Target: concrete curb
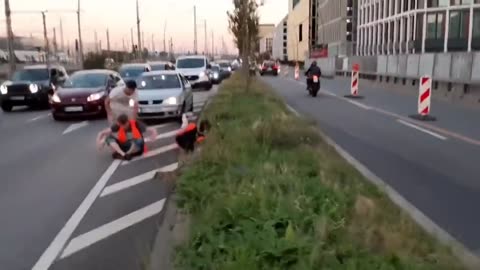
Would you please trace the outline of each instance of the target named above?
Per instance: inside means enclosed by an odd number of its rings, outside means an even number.
[[[400,194],[383,180],[377,176],[364,165],[345,150],[319,129],[317,129],[318,134],[324,139],[326,143],[332,147],[349,163],[356,169],[369,181],[385,192],[390,199],[399,207],[403,210],[419,225],[427,232],[433,236],[445,245],[451,248],[454,255],[458,257],[468,269],[475,270],[480,269],[480,257],[466,247],[419,210],[414,205],[409,202]],[[287,107],[295,116],[302,117],[300,113],[287,104]]]

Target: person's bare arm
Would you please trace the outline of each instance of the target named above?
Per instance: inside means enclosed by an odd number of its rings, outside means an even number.
[[[110,128],[107,128],[98,133],[96,141],[98,149],[99,147],[100,149],[105,140],[106,136],[107,136],[112,133]]]

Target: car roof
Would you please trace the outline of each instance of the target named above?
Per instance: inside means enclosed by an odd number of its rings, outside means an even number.
[[[183,55],[185,56],[181,56],[177,58],[177,60],[182,59],[191,59],[198,58],[202,58],[206,59],[206,56],[202,55]]]
[[[126,64],[122,64],[120,68],[127,67],[145,67],[149,65],[148,63],[124,63]]]
[[[24,69],[46,69],[47,67],[47,65],[45,64],[38,64],[36,65],[32,65],[24,66],[23,70]],[[54,64],[52,64],[51,63],[50,68],[57,68],[62,67],[62,66]]]
[[[156,71],[146,72],[141,75],[142,77],[147,76],[165,75],[178,75],[179,73],[178,71],[174,70],[158,70],[160,71]]]
[[[165,64],[170,64],[170,62],[166,61],[153,61],[146,63],[152,65]]]
[[[74,72],[73,74],[104,74],[106,75],[111,74],[115,74],[116,72],[110,70],[104,69],[93,69],[91,70],[82,70]]]

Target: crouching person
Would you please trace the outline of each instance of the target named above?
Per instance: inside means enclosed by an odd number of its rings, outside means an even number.
[[[149,128],[143,123],[137,120],[129,119],[127,115],[123,114],[117,118],[116,123],[111,126],[111,127],[100,132],[97,137],[97,144],[100,148],[104,144],[108,145],[113,152],[112,156],[114,159],[131,160],[133,157],[140,156],[146,151],[145,136],[147,133],[153,141],[156,136],[156,132],[155,129]]]
[[[209,130],[210,126],[208,120],[202,120],[197,128],[197,124],[193,122],[188,124],[188,120],[184,114],[183,119],[182,130],[176,134],[176,139],[177,145],[188,153],[194,151],[196,143],[202,143],[205,138],[205,133]]]

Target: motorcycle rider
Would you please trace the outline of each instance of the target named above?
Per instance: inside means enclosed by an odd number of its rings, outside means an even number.
[[[317,76],[319,79],[321,76],[321,70],[318,66],[316,61],[313,61],[308,69],[305,73],[305,75],[307,78],[307,89],[309,89],[309,88],[313,82],[313,76]]]

